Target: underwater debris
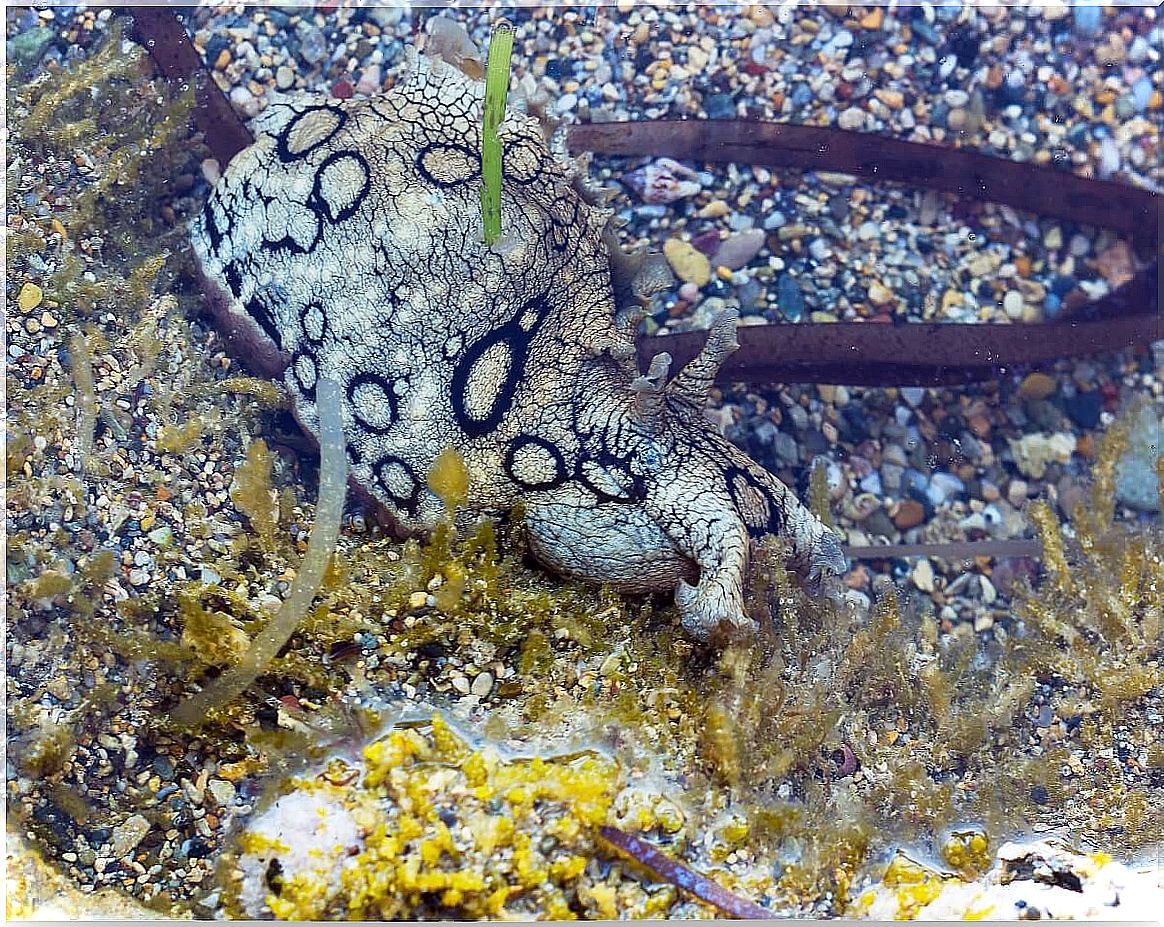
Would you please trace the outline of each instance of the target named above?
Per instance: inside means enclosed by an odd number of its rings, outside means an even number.
[[[493,27],[487,53],[484,102],[482,108],[481,161],[481,209],[485,244],[491,246],[497,242],[502,230],[502,150],[497,131],[504,115],[511,76],[511,59],[515,34],[512,24],[502,20]]]
[[[266,628],[255,637],[242,660],[177,707],[171,715],[180,724],[191,726],[203,723],[211,710],[222,706],[237,696],[261,674],[295,631],[319,589],[340,532],[347,477],[347,462],[341,423],[340,387],[334,381],[324,378],[319,381],[317,389],[320,449],[320,483],[315,522],[308,541],[307,551],[288,596]]]
[[[619,851],[645,867],[656,875],[713,906],[719,911],[732,917],[743,919],[769,919],[774,916],[772,911],[728,891],[716,883],[672,859],[648,843],[613,826],[605,825],[598,830],[600,836]]]

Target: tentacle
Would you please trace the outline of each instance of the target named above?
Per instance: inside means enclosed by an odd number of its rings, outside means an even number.
[[[710,390],[724,361],[739,347],[736,332],[739,315],[736,309],[725,309],[714,320],[706,341],[698,356],[689,362],[668,386],[668,393],[702,411],[707,404]]]
[[[653,357],[646,374],[638,377],[631,384],[634,395],[634,419],[649,434],[660,434],[666,424],[666,409],[665,398],[666,382],[672,357],[664,352]]]

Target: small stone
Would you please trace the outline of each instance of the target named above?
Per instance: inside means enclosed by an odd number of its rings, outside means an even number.
[[[699,297],[699,288],[696,284],[688,282],[683,284],[679,290],[679,297],[689,304],[693,304]]]
[[[109,847],[109,855],[118,860],[128,857],[144,838],[150,829],[150,823],[145,817],[139,814],[135,814],[124,821],[113,829]]]
[[[911,573],[910,578],[914,586],[923,592],[930,593],[934,591],[935,574],[932,565],[927,558],[922,558],[917,561]]]
[[[1096,267],[1112,289],[1115,289],[1130,281],[1134,274],[1132,255],[1128,243],[1120,239],[1096,258]]]
[[[698,217],[705,219],[710,219],[723,217],[731,211],[729,206],[723,199],[713,199],[698,211]]]
[[[715,254],[716,263],[732,270],[737,270],[746,266],[759,252],[765,241],[765,233],[759,229],[752,229],[737,234],[733,234],[723,241]]]
[[[790,321],[796,322],[803,316],[805,309],[805,302],[801,288],[796,279],[786,272],[782,272],[777,279],[776,284],[777,306],[782,315]]]
[[[1050,375],[1038,372],[1034,372],[1027,375],[1020,384],[1018,392],[1024,399],[1035,400],[1043,400],[1057,391],[1057,381]]]
[[[295,72],[289,67],[284,65],[278,68],[275,75],[276,85],[277,89],[281,91],[285,91],[293,87],[295,80]]]
[[[355,92],[366,95],[373,95],[377,93],[381,90],[382,83],[381,70],[378,64],[372,64],[365,68],[360,78],[355,87]]]
[[[892,302],[894,298],[893,292],[880,281],[875,281],[869,286],[868,295],[870,302],[879,307],[885,306]]]
[[[904,95],[899,91],[891,89],[879,89],[875,91],[875,96],[890,109],[897,110],[901,109],[904,103]]]
[[[1019,479],[1011,480],[1007,488],[1007,501],[1016,508],[1022,507],[1028,497],[1029,485],[1026,481]]]
[[[1063,406],[1064,410],[1074,423],[1081,428],[1093,429],[1098,426],[1103,406],[1102,396],[1097,389],[1087,391],[1079,391],[1063,400]]]
[[[208,783],[207,788],[214,800],[219,806],[224,807],[228,806],[233,802],[236,795],[236,788],[233,783],[225,780],[224,779],[211,779]]]
[[[59,323],[58,319],[50,312],[46,311],[40,316],[40,323],[43,328],[47,330],[55,329]]]
[[[451,679],[451,685],[454,690],[461,694],[466,695],[470,694],[470,682],[467,677],[462,674],[458,674]]]
[[[1016,464],[1021,473],[1035,479],[1042,479],[1050,462],[1067,462],[1076,449],[1076,439],[1074,435],[1065,433],[1048,434],[1034,433],[1025,435],[1019,439],[1007,439]]]
[[[1024,301],[1021,292],[1015,290],[1011,290],[1006,293],[1003,300],[1003,307],[1004,311],[1009,318],[1013,320],[1021,320],[1023,315]]]
[[[1133,415],[1126,450],[1116,465],[1115,482],[1115,493],[1117,501],[1138,511],[1149,512],[1159,511],[1160,505],[1159,480],[1156,463],[1162,451],[1161,439],[1164,428],[1158,411],[1145,401]]]
[[[934,506],[940,506],[952,497],[965,493],[965,485],[962,480],[953,474],[939,471],[933,474],[926,491],[927,497]]]
[[[675,273],[680,279],[701,287],[707,284],[711,278],[711,266],[708,258],[689,243],[679,238],[670,238],[664,244],[664,255]]]
[[[237,111],[246,118],[252,118],[258,114],[259,108],[259,102],[247,87],[242,85],[237,85],[231,89],[229,97],[232,104]]]
[[[43,299],[43,291],[39,286],[30,282],[26,282],[21,288],[17,297],[17,302],[20,309],[26,312],[30,311],[40,305]]]
[[[427,605],[428,597],[428,593],[421,591],[411,593],[409,600],[409,604],[411,608],[416,609],[424,607]]]
[[[914,500],[905,500],[898,505],[892,516],[893,522],[898,530],[904,531],[921,524],[925,517],[925,510],[922,504]]]
[[[470,688],[470,693],[484,699],[489,694],[493,687],[494,683],[494,678],[492,674],[486,671],[481,673],[474,679]]]
[[[926,391],[925,387],[920,387],[913,386],[909,387],[901,387],[900,392],[903,399],[913,408],[917,408],[924,399]],[[904,459],[900,463],[905,464]]]
[[[871,30],[879,30],[882,25],[884,12],[883,8],[879,6],[875,6],[868,11],[865,15],[860,18],[859,23],[862,29]]]
[[[229,66],[231,59],[231,54],[229,48],[223,48],[220,52],[214,63],[214,70],[223,71]]]
[[[866,113],[862,110],[856,107],[851,107],[841,112],[838,120],[838,124],[841,129],[853,131],[864,128],[866,119]]]

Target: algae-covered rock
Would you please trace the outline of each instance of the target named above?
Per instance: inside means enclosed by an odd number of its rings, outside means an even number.
[[[1054,840],[1005,843],[999,850],[993,868],[979,880],[968,881],[899,856],[892,861],[879,883],[861,895],[852,913],[873,919],[968,920],[1057,919],[1154,920],[1164,897],[1164,871],[1156,867],[1133,868],[1115,861],[1106,852],[1085,853]]]
[[[429,724],[398,727],[365,746],[358,762],[333,761],[315,776],[299,778],[242,832],[230,879],[235,910],[248,918],[273,914],[282,919],[408,919],[431,916],[561,918],[583,914],[606,917],[663,914],[676,898],[673,888],[649,890],[635,884],[611,884],[608,870],[593,866],[595,828],[605,822],[623,783],[619,764],[592,751],[557,757],[505,757],[494,747],[474,749],[437,714]]]

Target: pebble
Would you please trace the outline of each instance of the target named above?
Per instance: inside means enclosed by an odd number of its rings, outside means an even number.
[[[924,387],[911,386],[901,388],[900,393],[903,399],[913,408],[918,408],[925,397],[926,391]],[[904,456],[900,463],[905,464]]]
[[[776,286],[777,306],[782,315],[787,319],[794,322],[802,318],[805,310],[805,300],[800,286],[794,277],[787,272],[782,272],[777,279]]]
[[[904,531],[917,526],[925,519],[925,510],[922,504],[914,500],[905,500],[898,505],[892,515],[893,524],[900,530]]]
[[[868,295],[870,300],[875,306],[882,307],[887,305],[893,301],[894,297],[893,291],[879,281],[875,281],[869,286]]]
[[[1147,402],[1143,402],[1133,419],[1126,450],[1116,465],[1115,478],[1115,492],[1117,500],[1135,510],[1145,512],[1155,512],[1160,510],[1159,480],[1156,463],[1162,452],[1162,435],[1164,431],[1159,411]]]
[[[208,781],[207,788],[216,803],[222,807],[226,807],[232,804],[236,795],[236,788],[234,784],[226,780],[214,778]]]
[[[960,495],[965,492],[965,485],[963,481],[953,474],[940,471],[933,474],[926,491],[927,498],[936,506],[942,505],[953,496]]]
[[[923,592],[930,593],[935,590],[935,574],[929,559],[923,557],[918,559],[911,572],[910,579],[914,586]]]
[[[1024,399],[1043,400],[1057,391],[1057,381],[1049,375],[1039,372],[1034,372],[1027,375],[1020,384],[1018,392]]]
[[[759,252],[765,241],[765,233],[759,229],[752,229],[732,235],[725,239],[715,253],[715,263],[733,270],[737,270],[746,266]]]
[[[412,592],[410,596],[409,601],[410,608],[417,609],[427,606],[429,594],[422,591]]]
[[[113,829],[109,845],[109,855],[118,860],[128,857],[141,842],[149,831],[151,826],[149,821],[139,813],[131,816]]]
[[[21,288],[17,297],[17,304],[21,310],[27,312],[32,310],[39,306],[43,299],[43,290],[36,284],[27,281]]]
[[[289,67],[284,65],[279,67],[276,71],[275,77],[277,90],[285,91],[290,89],[294,86],[295,80],[295,72]]]
[[[682,280],[701,287],[707,284],[711,277],[711,264],[707,257],[688,242],[678,238],[669,238],[664,245],[664,254],[673,271]]]
[[[1010,290],[1005,295],[1003,301],[1003,309],[1009,319],[1016,320],[1021,320],[1023,317],[1024,301],[1021,292],[1014,290]]]
[[[862,110],[856,107],[850,107],[842,112],[838,119],[838,126],[842,129],[854,131],[864,129],[866,122],[866,113]]]
[[[1029,489],[1029,485],[1026,481],[1019,479],[1010,480],[1007,490],[1006,496],[1009,503],[1017,508],[1022,506],[1028,497]]]
[[[475,677],[470,688],[470,693],[484,699],[492,690],[494,683],[494,676],[489,672],[482,672]]]

